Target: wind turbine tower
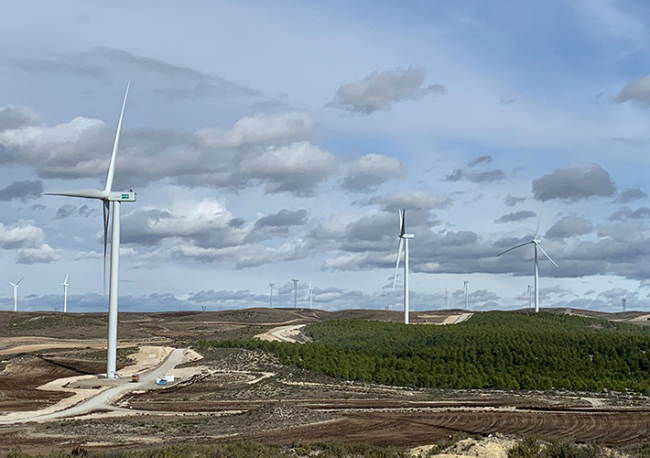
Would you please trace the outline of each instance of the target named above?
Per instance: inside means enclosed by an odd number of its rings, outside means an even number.
[[[515,246],[504,251],[498,254],[497,257],[516,249],[530,244],[534,245],[534,270],[535,310],[536,313],[539,312],[539,287],[538,283],[539,279],[538,264],[538,249],[544,254],[553,265],[558,266],[543,249],[540,243],[540,239],[538,237],[539,229],[541,221],[541,211],[540,216],[535,234],[532,240],[528,242]]]
[[[273,308],[273,286],[276,284],[269,282],[270,292],[270,308]]]
[[[294,283],[294,308],[297,308],[297,284],[299,280],[297,279],[292,279],[292,280]]]
[[[532,302],[531,285],[528,285],[527,289],[528,305],[529,308],[532,308]]]
[[[69,274],[67,274],[63,283],[62,284],[64,292],[64,296],[63,311],[65,313],[67,313],[67,304],[68,288],[69,284],[67,283],[69,276]]]
[[[18,287],[20,283],[24,278],[23,276],[17,283],[7,282],[13,286],[14,308],[14,312],[17,312],[18,296]]]
[[[625,312],[626,310],[626,298],[624,298],[626,297],[622,298],[622,311]]]
[[[111,248],[110,259],[109,300],[107,350],[107,365],[106,378],[116,378],[116,357],[117,341],[118,307],[119,266],[120,246],[120,208],[122,202],[136,202],[136,195],[133,191],[123,192],[113,192],[112,187],[123,117],[127,99],[130,83],[126,90],[119,119],[104,190],[87,189],[50,193],[45,194],[52,195],[94,199],[101,200],[103,204],[104,240],[104,279],[105,279],[107,244],[110,207],[113,203]]]
[[[313,288],[311,282],[309,284],[309,306],[310,310],[313,309]]]
[[[399,214],[400,222],[398,251],[393,286],[393,292],[395,288],[397,276],[402,249],[403,247],[405,252],[404,261],[404,324],[409,324],[409,251],[408,244],[409,240],[414,238],[414,234],[405,234],[405,208]]]
[[[449,308],[449,296],[447,287],[446,285],[445,292],[445,307],[447,311]]]
[[[465,310],[468,310],[468,285],[469,281],[464,281],[464,292],[465,306]]]

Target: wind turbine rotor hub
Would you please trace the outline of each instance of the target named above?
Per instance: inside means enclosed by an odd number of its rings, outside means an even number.
[[[115,202],[136,202],[136,192],[110,192],[108,196],[108,201]]]

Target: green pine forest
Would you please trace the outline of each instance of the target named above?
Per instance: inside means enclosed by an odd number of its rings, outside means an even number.
[[[466,322],[449,326],[417,325],[355,320],[325,321],[310,325],[304,330],[314,341],[307,344],[258,341],[235,341],[199,342],[199,346],[235,347],[264,350],[277,356],[282,363],[340,378],[393,385],[463,389],[477,388],[498,389],[601,391],[605,389],[620,391],[633,390],[650,396],[650,359],[647,351],[650,347],[650,328],[571,315],[550,313],[527,314],[518,312],[488,312],[476,314]]]

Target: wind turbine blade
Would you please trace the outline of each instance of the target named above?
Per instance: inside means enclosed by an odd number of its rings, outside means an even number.
[[[541,223],[543,209],[543,205],[541,209],[540,207],[540,210],[537,227],[533,239],[536,240],[538,235]]]
[[[109,168],[106,181],[105,192],[107,193],[111,192],[116,162],[117,151],[118,149],[123,117],[130,85],[130,81],[127,85],[126,93],[125,94],[116,134]]]
[[[17,287],[24,278],[23,276],[16,284]]]
[[[66,276],[64,281],[64,285],[67,284],[67,281],[69,277],[69,272]]]
[[[18,286],[17,285],[9,281],[7,282],[14,287]]]
[[[557,267],[559,267],[551,258],[545,251],[538,242],[536,245],[545,256]]]
[[[495,256],[498,257],[517,248],[522,247],[535,242],[527,242],[522,244],[521,244],[508,249]]]
[[[107,192],[94,189],[83,189],[81,190],[75,190],[58,192],[54,192],[44,193],[46,195],[62,196],[73,197],[87,198],[96,199],[108,199],[108,194]]]
[[[399,244],[398,247],[397,258],[395,272],[394,278],[393,285],[392,289],[395,290],[396,282],[399,266],[400,259],[403,246],[404,239],[400,238]]]
[[[110,205],[109,201],[103,201],[103,237],[104,250],[103,255],[103,291],[106,295],[106,276],[107,248],[108,238],[109,216]]]
[[[400,237],[404,235],[405,233],[405,210],[404,208],[400,214]]]

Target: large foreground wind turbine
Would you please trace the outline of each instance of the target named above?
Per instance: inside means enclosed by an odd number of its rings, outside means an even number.
[[[14,307],[14,311],[16,312],[17,311],[18,297],[18,287],[20,283],[24,278],[24,277],[15,283],[9,282],[7,282],[13,286]]]
[[[64,305],[63,310],[65,314],[67,311],[67,304],[68,288],[69,284],[67,283],[69,276],[69,274],[67,274],[63,283],[62,284],[64,291]]]
[[[400,228],[398,250],[393,286],[393,291],[395,288],[399,265],[402,249],[403,247],[405,252],[404,261],[404,323],[409,325],[409,253],[408,244],[409,240],[414,238],[414,234],[405,234],[405,209],[399,212],[400,224]]]
[[[540,241],[538,237],[539,229],[541,221],[541,213],[538,222],[537,229],[533,238],[531,241],[515,246],[504,251],[498,254],[497,257],[502,255],[515,249],[531,244],[534,246],[534,283],[535,297],[534,301],[536,314],[539,310],[539,293],[538,280],[539,276],[538,271],[538,248],[557,268],[558,266],[543,249],[540,244]]]
[[[137,196],[133,191],[125,192],[112,192],[113,181],[122,122],[129,89],[129,85],[127,85],[114,143],[104,190],[88,189],[49,193],[45,194],[53,195],[97,199],[103,201],[104,231],[104,279],[105,277],[106,263],[107,241],[110,207],[111,201],[113,205],[113,213],[110,264],[109,297],[109,316],[107,346],[107,378],[115,378],[116,374],[117,319],[118,315],[118,288],[120,244],[120,208],[121,202],[135,202]]]

